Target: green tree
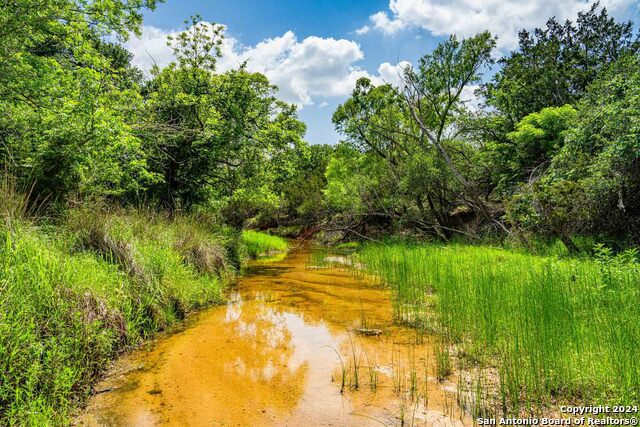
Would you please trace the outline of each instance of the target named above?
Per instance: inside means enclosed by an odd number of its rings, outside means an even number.
[[[326,186],[325,172],[329,161],[334,151],[331,145],[310,145],[302,141],[281,150],[269,160],[274,170],[274,191],[280,195],[280,203],[278,224],[289,222],[306,227],[314,226],[324,220],[326,209],[323,191]]]
[[[215,73],[223,35],[221,26],[202,22],[195,18],[186,31],[169,41],[175,52],[177,60],[164,69],[154,69],[152,78],[147,87],[145,138],[150,156],[151,169],[162,177],[161,181],[151,189],[151,194],[170,210],[217,203],[218,208],[226,206],[227,212],[234,214],[234,223],[254,214],[258,206],[265,208],[277,203],[277,194],[273,193],[273,170],[268,166],[270,158],[290,145],[299,143],[306,127],[296,118],[296,108],[277,100],[274,96],[275,89],[263,74],[247,72],[244,66],[222,74]]]
[[[640,96],[640,60],[637,54],[630,54],[611,64],[589,88],[578,107],[574,126],[565,132],[564,144],[553,158],[547,171],[539,180],[511,200],[508,207],[509,214],[515,224],[533,232],[560,236],[571,246],[566,237],[573,234],[597,234],[637,243],[640,239],[637,225],[640,221],[640,181],[639,177],[640,149]]]
[[[362,166],[373,164],[372,157],[377,157],[376,167],[361,173],[365,176],[375,176],[376,180],[353,178],[355,183],[359,183],[359,197],[366,197],[366,203],[358,206],[369,208],[370,219],[385,217],[397,225],[404,224],[430,231],[445,237],[452,228],[450,211],[464,201],[464,192],[453,177],[450,169],[434,145],[424,142],[426,138],[413,118],[401,93],[389,85],[374,87],[368,79],[361,79],[357,83],[350,99],[338,107],[333,117],[336,129],[346,137],[346,141],[360,153]],[[333,186],[334,206],[340,206],[336,199],[345,189],[339,184],[341,165],[347,165],[350,156],[333,159],[330,167],[335,168],[329,184]],[[458,168],[464,163],[463,153],[469,154],[466,146],[459,141],[442,139],[441,143],[448,152],[452,152],[450,158]],[[367,188],[367,182],[371,186],[375,184],[378,188]],[[384,176],[370,175],[376,173]],[[345,179],[351,179],[349,174]]]
[[[637,38],[633,38],[633,26],[631,22],[617,22],[607,14],[607,10],[596,3],[588,11],[579,13],[576,22],[566,21],[563,25],[552,17],[547,23],[545,28],[537,28],[531,32],[524,30],[519,33],[519,49],[500,60],[501,68],[492,81],[484,87],[488,104],[496,108],[507,117],[514,125],[526,116],[550,106],[560,107],[567,104],[575,104],[583,95],[589,85],[607,65],[629,52],[635,51],[638,47]]]
[[[31,187],[35,183],[33,194],[39,197],[57,197],[72,193],[120,196],[138,192],[155,177],[148,173],[140,143],[131,126],[141,100],[132,79],[135,73],[129,64],[130,56],[112,44],[101,41],[102,36],[114,34],[124,40],[130,32],[139,32],[143,7],[153,8],[157,2],[150,0],[91,1],[47,1],[28,0],[3,2],[0,6],[0,26],[2,30],[0,41],[0,165],[16,175],[23,186]]]
[[[492,220],[491,214],[472,183],[466,178],[454,161],[444,141],[455,139],[458,131],[456,124],[465,108],[461,98],[462,93],[469,85],[480,82],[482,68],[492,63],[491,53],[495,46],[495,40],[487,31],[473,37],[460,41],[454,36],[437,46],[432,53],[421,57],[418,70],[406,69],[403,94],[412,118],[418,126],[420,133],[420,147],[428,152],[433,146],[447,165],[456,181],[464,189],[470,205],[481,213],[486,220]]]
[[[544,174],[552,160],[563,146],[566,133],[573,125],[577,117],[577,111],[571,105],[560,107],[550,107],[527,116],[517,124],[514,131],[507,134],[506,140],[499,142],[489,142],[484,148],[484,152],[493,169],[500,193],[512,191],[514,187],[524,182],[532,182]]]

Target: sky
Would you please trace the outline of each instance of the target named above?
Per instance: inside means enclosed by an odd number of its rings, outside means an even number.
[[[285,0],[167,0],[154,10],[146,13],[142,36],[131,38],[125,45],[134,55],[134,63],[146,71],[155,63],[163,67],[172,60],[172,52],[166,45],[166,36],[185,29],[184,21],[197,13],[206,21],[226,26],[222,57],[218,62],[218,71],[233,69],[246,60],[250,70],[264,73],[278,88],[278,97],[299,107],[299,118],[307,124],[306,140],[313,144],[335,144],[340,138],[333,128],[331,117],[337,106],[348,98],[358,77],[368,77],[376,84],[388,83],[397,84],[402,68],[414,63],[452,33],[464,38],[488,29],[498,37],[497,57],[516,47],[518,30],[543,26],[547,19],[554,16],[561,20],[574,19],[579,11],[589,8],[593,1],[586,0]],[[640,0],[601,0],[600,4],[606,7],[616,18],[640,22]],[[473,97],[470,89],[467,96]]]

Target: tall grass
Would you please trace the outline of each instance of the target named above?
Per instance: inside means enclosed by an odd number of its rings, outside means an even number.
[[[536,256],[488,247],[421,245],[399,243],[390,245],[365,245],[357,255],[368,271],[378,276],[393,289],[395,314],[398,320],[423,328],[428,328],[444,337],[468,362],[496,368],[497,382],[495,410],[510,413],[553,405],[559,401],[580,401],[588,403],[637,403],[640,398],[640,266],[629,256],[612,257],[605,254],[598,259],[563,259]]]
[[[156,332],[176,323],[190,311],[208,304],[221,301],[225,284],[233,274],[229,253],[238,253],[239,240],[223,229],[193,218],[185,217],[168,219],[150,212],[130,212],[79,208],[48,224],[37,224],[25,218],[17,196],[4,192],[1,196],[11,202],[0,207],[0,425],[67,425],[70,410],[88,396],[93,385],[110,360]]]
[[[285,252],[288,248],[288,244],[286,240],[280,237],[250,230],[246,230],[242,232],[242,241],[246,247],[248,255],[252,258],[256,258],[259,256],[267,255],[281,252]]]

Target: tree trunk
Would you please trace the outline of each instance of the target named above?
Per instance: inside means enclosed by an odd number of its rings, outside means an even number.
[[[577,246],[572,240],[570,236],[564,233],[560,233],[560,239],[565,246],[571,254],[575,254],[579,252],[579,248]]]

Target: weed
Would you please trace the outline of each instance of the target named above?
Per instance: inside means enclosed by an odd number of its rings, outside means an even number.
[[[338,350],[332,347],[328,347],[331,348],[336,354],[340,362],[341,368],[341,382],[340,393],[343,394],[346,386],[347,374],[347,370],[345,366],[342,358]]]
[[[378,378],[378,372],[377,367],[374,360],[372,364],[367,353],[363,346],[363,351],[365,355],[367,362],[368,371],[369,375],[369,380],[370,390],[375,392],[377,390]]]
[[[352,356],[352,362],[351,366],[352,370],[352,380],[350,385],[352,389],[357,390],[359,389],[359,376],[360,362],[360,358],[357,354],[357,349],[354,341],[352,337],[350,332],[347,332],[350,343],[351,350]]]
[[[450,375],[452,371],[451,364],[451,359],[449,349],[447,345],[443,343],[439,343],[434,349],[436,364],[436,376],[439,381],[443,381]]]
[[[24,202],[17,200],[0,208],[4,221],[0,221],[0,416],[0,424],[17,425],[67,425],[70,411],[91,393],[91,387],[112,359],[156,332],[182,319],[188,312],[204,305],[221,301],[224,281],[217,272],[226,268],[220,250],[225,237],[223,232],[189,218],[166,218],[144,212],[79,207],[72,210],[55,223],[37,226],[25,216]],[[10,200],[12,194],[0,194],[0,200]]]

